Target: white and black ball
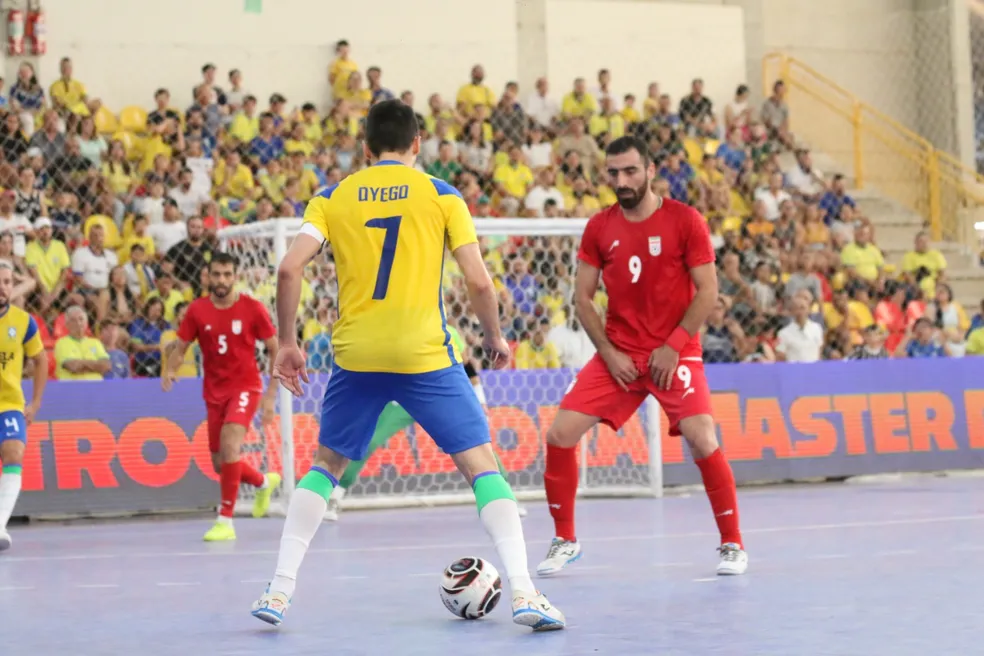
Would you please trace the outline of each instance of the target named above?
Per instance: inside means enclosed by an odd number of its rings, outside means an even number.
[[[502,585],[501,578],[495,567],[489,562],[477,557],[465,557],[452,562],[443,572],[440,594],[442,602],[451,613],[460,618],[471,620],[483,618],[494,609],[500,600]]]

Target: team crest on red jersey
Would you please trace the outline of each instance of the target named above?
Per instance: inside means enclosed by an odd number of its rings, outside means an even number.
[[[657,256],[661,254],[661,236],[650,236],[648,240],[649,248],[649,252],[651,256]]]
[[[233,320],[231,323],[231,330],[233,334],[237,335],[241,334],[242,330],[242,324],[241,320]]]

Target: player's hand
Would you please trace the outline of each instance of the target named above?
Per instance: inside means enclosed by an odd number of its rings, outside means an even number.
[[[623,390],[628,391],[628,385],[637,379],[640,375],[631,357],[615,348],[601,355],[615,381]]]
[[[295,396],[299,397],[303,395],[303,389],[300,382],[308,383],[309,379],[306,369],[306,359],[303,353],[297,345],[281,346],[278,352],[273,371],[273,377],[281,382],[281,384]]]
[[[29,427],[33,422],[33,421],[38,409],[33,403],[30,403],[25,406],[24,411],[25,422]]]
[[[660,389],[667,390],[671,388],[673,380],[679,361],[679,353],[667,345],[663,345],[652,352],[648,362],[651,376],[653,380]]]
[[[173,372],[163,371],[160,378],[162,390],[165,392],[169,392],[172,388],[176,378]]]
[[[483,349],[491,364],[492,368],[497,369],[502,369],[509,365],[511,358],[511,351],[506,340],[501,335],[497,337],[490,337],[486,336],[483,340]]]

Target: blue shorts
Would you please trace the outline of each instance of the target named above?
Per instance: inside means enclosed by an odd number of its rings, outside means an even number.
[[[487,419],[463,367],[459,365],[421,374],[409,374],[370,372],[355,372],[342,369],[335,365],[323,399],[319,439],[319,444],[353,461],[364,459],[379,416],[387,403],[394,401],[400,404],[422,427],[446,454],[455,454],[491,442]]]
[[[12,410],[0,413],[0,443],[9,440],[18,440],[26,443],[27,433],[27,423],[24,414],[20,411]]]

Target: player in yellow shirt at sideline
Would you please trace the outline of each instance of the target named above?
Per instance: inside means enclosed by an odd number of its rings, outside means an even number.
[[[446,249],[451,251],[465,279],[471,307],[484,331],[483,345],[494,365],[506,365],[511,351],[501,332],[497,299],[479,247],[472,218],[460,193],[453,186],[413,168],[421,142],[414,110],[397,99],[376,103],[367,115],[364,154],[374,165],[352,174],[315,197],[307,206],[304,223],[278,268],[277,308],[281,347],[273,373],[292,394],[303,395],[302,382],[307,382],[306,357],[297,343],[296,314],[305,266],[330,242],[336,262],[340,313],[331,333],[336,363],[322,403],[319,445],[312,468],[302,477],[288,507],[275,574],[266,591],[253,606],[253,616],[272,625],[281,625],[295,589],[298,569],[327,509],[330,496],[350,462],[364,459],[381,411],[393,400],[400,404],[455,463],[474,491],[480,519],[497,550],[512,592],[513,622],[538,630],[564,629],[565,617],[537,591],[530,578],[522,526],[515,498],[507,481],[497,469],[487,419],[448,331],[441,282]]]
[[[530,334],[528,338],[521,341],[518,346],[515,353],[515,369],[558,369],[562,367],[559,354],[555,345],[547,340],[547,334],[550,329],[550,319],[546,317],[538,319],[532,319],[529,326]]]
[[[56,342],[54,352],[56,363],[56,378],[60,380],[85,381],[102,381],[105,373],[111,369],[111,361],[100,339],[86,336],[88,320],[85,310],[78,306],[71,306],[65,311],[66,323],[69,333]]]
[[[36,322],[26,311],[10,304],[14,283],[12,266],[5,262],[0,262],[0,332],[4,333],[0,345],[0,464],[2,468],[0,476],[0,552],[10,549],[12,542],[6,528],[21,489],[23,458],[28,428],[40,407],[48,371],[47,359]],[[31,403],[26,405],[21,383],[25,358],[30,358],[33,364],[33,386]]]

